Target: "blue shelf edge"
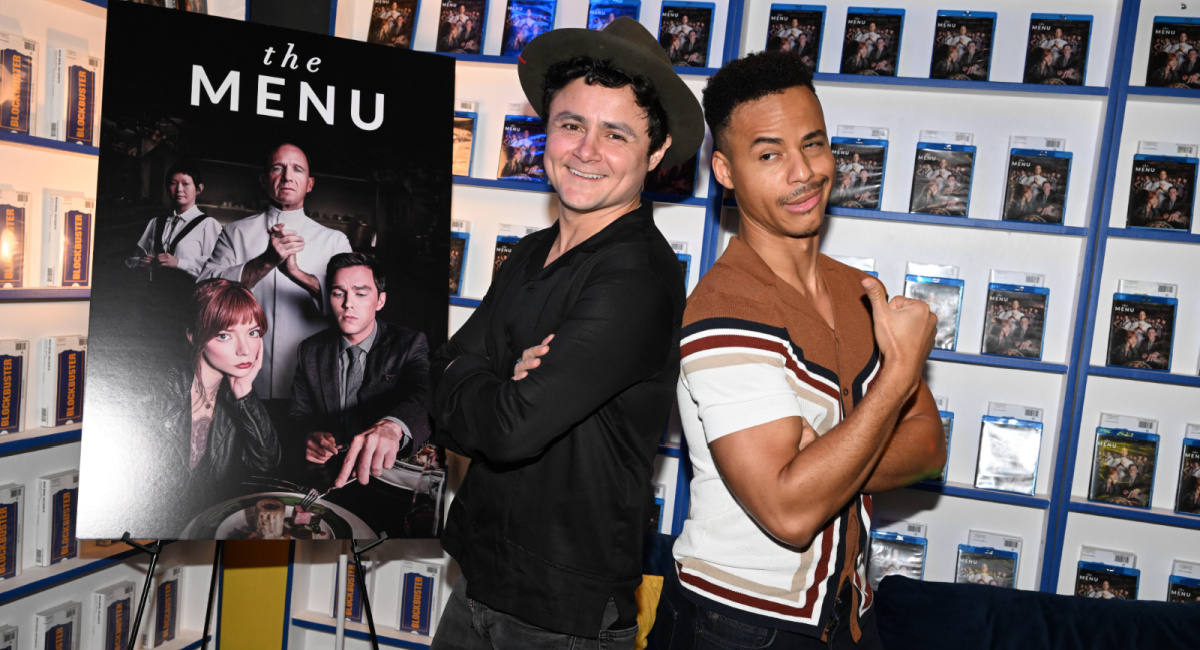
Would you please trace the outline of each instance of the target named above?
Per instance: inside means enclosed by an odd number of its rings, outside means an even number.
[[[815,82],[849,83],[871,85],[886,85],[967,90],[973,90],[1060,95],[1107,96],[1110,90],[1106,87],[1033,84],[1010,82],[976,81],[904,77],[875,76],[833,73],[816,73],[813,78]]]
[[[377,628],[377,638],[380,644],[413,650],[426,650],[430,644],[422,644],[380,634]],[[336,634],[336,626],[320,623],[297,617],[293,617],[290,622],[295,626],[329,634]],[[369,641],[370,637],[369,633],[349,629],[345,629],[344,633],[347,638]]]
[[[0,301],[47,300],[89,300],[91,289],[59,288],[15,288],[13,289],[0,289]]]
[[[1108,228],[1108,237],[1176,242],[1183,243],[1200,244],[1200,235],[1194,234],[1188,231],[1162,228]]]
[[[103,558],[83,562],[79,565],[68,570],[6,591],[0,591],[0,605],[6,604],[34,593],[62,584],[69,582],[77,578],[114,565],[141,553],[141,550],[131,549]]]
[[[454,296],[449,296],[449,304],[451,305],[474,308],[479,306],[481,303],[481,299],[477,299]]]
[[[456,175],[451,180],[456,185],[482,187],[520,191],[528,191],[544,193],[554,193],[553,187],[547,183],[542,183],[530,181],[519,181],[500,179],[487,179]],[[708,199],[704,197],[687,196],[648,192],[643,192],[643,197],[655,203],[659,203],[706,206]]]
[[[1200,517],[1179,514],[1159,508],[1143,509],[1126,507],[1097,503],[1076,498],[1072,498],[1069,504],[1069,511],[1107,517],[1144,522],[1181,528],[1200,530]]]
[[[1135,86],[1130,86],[1127,90],[1128,95],[1158,97],[1171,97],[1189,99],[1200,100],[1200,90]]]
[[[0,436],[0,456],[22,452],[34,448],[77,441],[81,440],[81,428],[75,428],[70,430],[51,433],[39,436],[29,437],[7,442],[4,440],[9,436]]]
[[[475,54],[437,52],[428,52],[428,53],[451,57],[463,61],[490,63],[507,64],[516,65],[518,62],[518,57],[514,56],[503,56]]]
[[[1013,369],[1062,374],[1068,373],[1068,365],[1023,358],[992,355],[972,354],[936,349],[929,354],[931,360]]]
[[[676,73],[680,75],[708,76],[712,76],[716,74],[719,68],[680,66],[673,66]]]
[[[663,444],[660,444],[658,448],[658,454],[676,458],[682,458],[682,451],[681,447]]]
[[[909,485],[907,488],[959,497],[1034,508],[1045,510],[1049,508],[1050,500],[1044,497],[1025,495],[998,491],[986,490],[955,484],[946,484],[927,481],[922,481]]]
[[[1131,368],[1090,365],[1088,369],[1089,375],[1175,385],[1195,387],[1200,387],[1200,376],[1174,374],[1167,372],[1136,369]]]
[[[95,147],[63,142],[46,138],[31,136],[4,131],[0,131],[0,141],[6,141],[18,144],[92,156],[98,156],[100,150]]]

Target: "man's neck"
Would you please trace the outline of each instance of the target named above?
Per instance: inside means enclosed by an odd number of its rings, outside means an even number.
[[[629,200],[618,205],[589,212],[576,212],[559,203],[559,233],[552,246],[545,265],[547,265],[599,232],[622,216],[639,208],[641,204],[640,192]]]
[[[272,202],[271,205],[276,209],[283,212],[303,211],[304,204],[302,202],[298,204],[288,205],[284,205],[276,202]]]
[[[786,237],[771,233],[743,216],[740,237],[747,245],[757,253],[775,274],[805,296],[814,299],[824,291],[824,287],[817,262],[819,243],[819,234],[804,238]]]

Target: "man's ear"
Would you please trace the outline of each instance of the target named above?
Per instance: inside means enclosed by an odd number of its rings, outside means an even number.
[[[384,306],[386,302],[386,298],[387,294],[386,292],[380,292],[378,295],[376,310],[377,311],[381,310]]]
[[[723,152],[714,149],[711,164],[714,176],[719,183],[728,190],[735,190],[731,174],[730,164]]]
[[[648,172],[656,169],[659,164],[672,143],[672,137],[668,134],[662,146],[650,156],[649,163]]]

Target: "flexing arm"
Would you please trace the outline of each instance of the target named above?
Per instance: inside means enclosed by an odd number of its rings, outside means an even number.
[[[888,442],[882,456],[861,491],[868,493],[877,493],[899,488],[925,478],[937,477],[946,464],[945,435],[940,416],[929,388],[922,379],[920,386],[903,408],[891,438]]]
[[[807,421],[799,417],[785,417],[720,437],[710,444],[713,458],[733,493],[759,524],[777,539],[804,548],[816,534],[854,495],[863,489],[887,449],[905,405],[921,389],[921,371],[933,344],[937,321],[924,302],[898,297],[887,303],[882,285],[874,279],[867,281],[877,341],[885,362],[864,398],[849,417],[812,442],[801,446],[814,436]]]

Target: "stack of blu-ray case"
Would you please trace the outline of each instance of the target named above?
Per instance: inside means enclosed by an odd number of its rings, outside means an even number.
[[[878,210],[880,206],[888,144],[886,129],[868,129],[879,134],[882,138],[845,137],[841,135],[845,130],[839,126],[839,136],[831,138],[831,146],[836,168],[836,180],[827,205],[839,207]]]
[[[883,531],[871,531],[871,537],[868,570],[868,580],[873,589],[877,589],[881,580],[890,575],[899,575],[919,580],[923,579],[928,541],[924,538]]]
[[[1077,566],[1077,573],[1075,595],[1084,597],[1104,599],[1136,600],[1140,571],[1134,568],[1110,565],[1096,562],[1080,561]]]
[[[592,0],[589,5],[587,28],[594,30],[601,30],[617,18],[628,17],[634,20],[639,20],[641,0]]]
[[[373,0],[368,30],[367,42],[407,49],[411,49],[413,30],[417,20],[419,8],[419,0]]]
[[[539,35],[553,29],[557,2],[553,0],[508,0],[501,47],[501,56],[518,56],[527,44]]]
[[[1089,494],[1090,500],[1120,505],[1150,508],[1159,440],[1159,435],[1153,433],[1098,427],[1096,431],[1095,454]]]
[[[1107,365],[1169,372],[1174,334],[1174,327],[1177,299],[1173,297],[1175,285],[1157,285],[1170,291],[1163,291],[1158,295],[1120,291],[1113,298],[1112,317],[1107,359]],[[1121,288],[1133,291],[1141,291],[1141,283],[1122,281]]]
[[[958,548],[957,564],[955,578],[956,583],[976,584],[1009,588],[1014,588],[1017,566],[1018,554],[1007,550],[960,544]]]
[[[1153,24],[1146,78],[1146,86],[1182,89],[1200,89],[1200,52],[1197,52],[1197,44],[1200,40],[1200,18],[1155,16]]]
[[[872,76],[896,76],[905,11],[901,9],[881,8],[849,7],[847,11],[840,72],[844,74],[854,74]]]
[[[937,277],[909,273],[906,277],[904,296],[926,302],[938,319],[934,346],[938,349],[955,350],[964,284],[963,280],[950,277]]]
[[[946,79],[988,81],[992,54],[992,45],[996,16],[996,12],[938,10],[930,76],[934,79]]]
[[[700,2],[665,0],[662,4],[658,40],[674,66],[681,67],[707,67],[715,13],[715,4],[711,2]]]
[[[824,5],[781,4],[772,4],[768,18],[766,51],[785,51],[795,55],[810,73],[815,72],[819,62],[825,12]]]
[[[1127,227],[1190,230],[1193,218],[1195,189],[1199,159],[1191,155],[1165,155],[1138,153],[1134,157],[1127,218]],[[1187,152],[1195,150],[1193,145],[1177,145],[1177,149]]]
[[[1006,183],[1003,216],[1006,220],[1061,224],[1064,216],[1070,168],[1073,156],[1070,152],[1039,149],[1012,148],[1010,152],[1008,177]]]
[[[989,283],[985,321],[981,350],[983,354],[1041,359],[1042,355],[1049,289],[1041,286],[1042,276],[1035,274],[1013,274],[993,271],[993,281]],[[1025,279],[1027,283],[1017,284],[1012,281]]]
[[[1029,41],[1023,81],[1027,83],[1058,85],[1084,85],[1093,16],[1087,15],[1034,13],[1031,17]]]
[[[1176,511],[1183,514],[1200,515],[1200,425],[1188,425],[1187,435],[1183,442],[1180,475],[1177,488]]]
[[[968,214],[976,147],[974,145],[931,142],[918,142],[916,152],[913,182],[911,190],[909,212],[964,217]]]
[[[982,418],[981,434],[975,484],[977,488],[1012,492],[1029,495],[1034,494],[1040,453],[1043,424],[1037,421],[987,415]]]

